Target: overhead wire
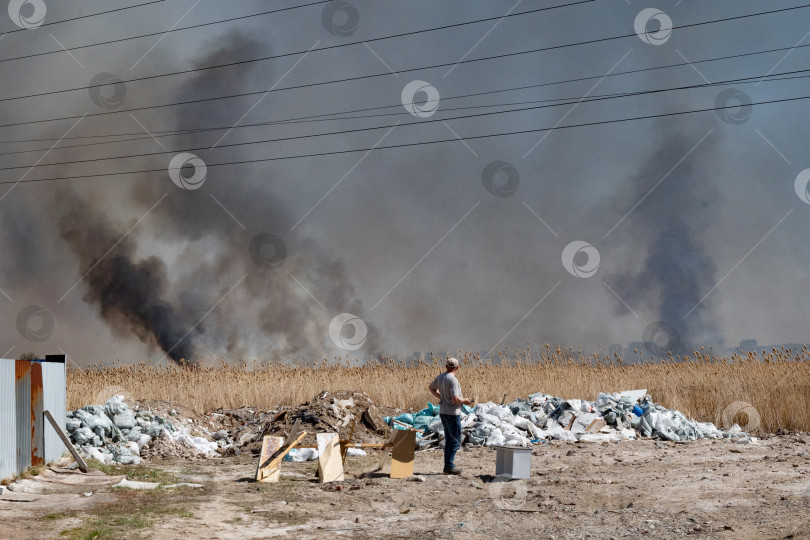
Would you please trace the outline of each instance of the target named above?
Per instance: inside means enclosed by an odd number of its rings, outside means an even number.
[[[313,153],[239,160],[228,162],[206,164],[206,168],[265,162],[318,157],[412,147],[452,142],[468,141],[482,139],[577,128],[588,127],[669,117],[738,108],[738,104],[723,106],[653,114],[622,118],[587,122],[583,123],[562,125],[551,127],[528,129],[425,141],[421,141],[383,146],[377,145],[369,147]],[[160,172],[166,172],[168,168],[164,168],[99,173],[20,180],[0,181],[0,184],[11,184],[82,179]],[[749,103],[745,106],[751,107],[792,102],[810,99],[810,95],[777,99]]]
[[[648,90],[607,94],[574,98],[560,98],[554,100],[544,100],[479,106],[471,106],[472,109],[487,107],[504,107],[537,103],[543,104],[506,110],[470,114],[446,118],[431,118],[405,124],[400,123],[350,129],[330,132],[298,135],[222,144],[216,148],[238,147],[330,136],[343,135],[399,127],[411,127],[434,123],[529,111],[554,107],[596,102],[620,98],[644,96],[669,92],[738,84],[744,84],[764,82],[776,82],[810,77],[810,74],[798,75],[800,73],[809,73],[810,69],[803,69],[767,75],[759,75],[730,79],[716,82]],[[121,159],[129,159],[184,152],[192,152],[211,149],[209,145],[190,147],[135,154],[129,154],[47,163],[36,163],[40,167],[80,164]],[[15,166],[0,167],[0,171],[30,168],[34,165],[17,165]],[[559,99],[567,100],[559,103],[545,104],[548,101],[555,101]],[[410,114],[405,112],[397,114]]]
[[[456,23],[456,24],[368,39],[360,41],[269,56],[171,72],[140,77],[120,81],[124,84],[193,73],[236,66],[322,51],[353,45],[402,37],[427,32],[435,31],[470,23]],[[405,73],[440,67],[445,67],[548,51],[621,39],[638,36],[635,33],[550,46],[471,59],[462,59],[457,61],[399,70],[395,73]],[[777,9],[676,26],[673,26],[672,30],[689,28],[779,13],[808,8],[810,4]],[[268,93],[326,85],[393,75],[394,73],[387,71],[380,73],[271,89],[264,91]],[[17,96],[0,98],[0,102],[5,102],[59,94],[106,86],[108,82],[90,85]],[[594,0],[581,0],[578,2],[541,9],[552,9],[596,1]],[[531,12],[520,12],[508,16],[524,15]]]
[[[519,12],[458,23],[375,38],[371,38],[361,41],[334,44],[309,51],[285,53],[263,59],[264,60],[285,57],[310,52],[335,49],[365,43],[413,35],[491,21],[499,19],[530,14],[594,2],[598,0],[578,0],[574,2]],[[174,32],[240,20],[314,5],[327,3],[334,0],[319,0],[308,4],[285,8],[203,23],[195,25],[135,36],[68,48],[4,59],[0,59],[0,63],[9,61],[20,60],[34,57],[86,48],[112,44],[140,38],[166,34]],[[238,62],[230,65],[236,65],[244,62]],[[250,62],[262,60],[251,60]]]
[[[128,133],[108,133],[104,134],[16,140],[0,140],[0,144],[4,144],[53,141],[136,136],[130,139],[106,140],[101,142],[76,145],[66,145],[58,148],[63,149],[112,144],[155,138],[182,136],[204,132],[234,129],[241,129],[272,125],[317,122],[339,120],[351,120],[385,115],[337,116],[394,108],[400,108],[401,104],[362,108],[337,112],[242,124],[235,126],[202,127],[171,130],[151,130],[148,135],[142,132]],[[514,87],[443,97],[441,101],[446,102],[451,100],[510,92],[583,81],[673,68],[785,51],[810,46],[810,44],[804,44],[709,58],[611,73]],[[12,151],[0,153],[0,156],[42,151],[47,149],[38,149]],[[153,108],[150,106],[116,111],[107,111],[99,114],[113,114]],[[70,118],[75,119],[87,116],[95,116],[91,114],[55,119],[35,121],[36,123]],[[562,101],[576,98],[556,98],[548,101]],[[462,109],[465,107],[454,108],[443,108],[442,111]],[[500,106],[505,104],[480,105],[480,107]],[[20,125],[24,123],[0,125],[0,127]]]
[[[785,51],[810,47],[810,43],[795,45],[723,56],[705,59],[701,59],[659,66],[614,72],[605,74],[554,81],[455,96],[442,97],[442,101],[476,96],[572,83],[673,68]],[[268,90],[263,90],[160,104],[123,109],[29,121],[0,124],[0,128],[69,120],[74,120],[85,117],[95,117],[162,108],[195,104],[223,99],[228,99],[263,94]],[[357,109],[335,113],[327,113],[284,120],[270,121],[269,123],[283,123],[358,112],[362,112],[387,108],[399,107],[399,105],[392,105]],[[74,139],[100,137],[111,137],[137,135],[141,133],[123,133],[121,134],[109,134],[65,137],[64,139]],[[0,144],[23,142],[39,142],[60,140],[64,138],[42,138],[25,140],[0,140]],[[210,129],[239,129],[267,124],[267,122],[256,123]],[[153,130],[152,133],[181,133],[185,131],[196,131],[197,127],[192,129],[165,131]]]
[[[61,48],[50,51],[30,54],[16,57],[4,58],[0,59],[0,63],[21,60],[48,55],[113,44],[148,37],[161,36],[170,33],[193,29],[240,20],[267,15],[275,13],[297,9],[330,2],[334,0],[319,0],[310,3],[251,14],[197,24],[185,27],[175,28],[128,37],[77,46]],[[112,12],[139,6],[128,6],[130,7],[99,13],[99,15]],[[166,0],[156,0],[147,4],[163,2]]]
[[[153,0],[144,3],[121,7],[108,10],[74,17],[50,22],[44,22],[36,27],[39,28],[53,26],[58,24],[80,20],[132,9],[165,2],[167,0]],[[31,30],[27,28],[19,28],[3,33],[6,34],[13,34],[19,32]],[[55,52],[61,52],[62,48],[58,51],[52,51]]]

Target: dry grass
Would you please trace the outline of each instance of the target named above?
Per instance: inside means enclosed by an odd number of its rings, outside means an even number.
[[[734,422],[759,432],[773,432],[779,429],[810,430],[810,361],[810,352],[806,347],[800,350],[780,349],[765,355],[735,355],[729,358],[715,358],[700,351],[667,362],[625,365],[617,358],[583,357],[572,350],[519,351],[510,355],[502,354],[500,366],[480,360],[477,354],[460,352],[461,368],[458,375],[465,395],[479,401],[500,401],[505,393],[510,400],[539,391],[568,398],[595,399],[599,392],[646,388],[656,402],[682,411],[690,417],[728,427]],[[363,390],[378,404],[402,408],[422,408],[431,398],[426,385],[442,370],[443,358],[410,366],[387,359],[362,367],[348,367],[348,361],[340,360],[337,365],[316,364],[294,367],[264,364],[211,367],[158,366],[148,363],[131,366],[117,365],[110,367],[70,368],[68,372],[68,407],[72,409],[96,402],[114,393],[124,393],[136,399],[169,401],[202,412],[220,407],[233,408],[248,406],[270,409],[282,405],[295,405],[309,400],[323,390]]]

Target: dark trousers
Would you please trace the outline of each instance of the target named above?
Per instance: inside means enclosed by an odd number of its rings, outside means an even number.
[[[452,415],[440,414],[440,418],[442,423],[445,435],[444,464],[444,468],[454,468],[454,457],[461,444],[461,417],[458,415]]]

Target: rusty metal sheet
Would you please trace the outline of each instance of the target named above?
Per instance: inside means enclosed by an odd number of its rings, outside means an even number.
[[[31,466],[37,466],[45,464],[44,453],[44,432],[43,383],[42,364],[37,361],[32,361],[30,378],[31,384],[29,409],[31,421]]]
[[[31,453],[32,441],[31,436],[33,427],[31,420],[31,361],[15,360],[15,394],[16,398],[15,409],[15,415],[16,423],[15,427],[16,451],[16,474],[20,473],[31,466]]]

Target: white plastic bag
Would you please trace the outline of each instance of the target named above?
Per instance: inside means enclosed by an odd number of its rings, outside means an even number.
[[[535,425],[528,419],[521,417],[516,416],[513,421],[513,425],[518,428],[527,431],[531,434],[531,437],[536,439],[541,438],[543,434],[542,430]]]
[[[485,446],[491,447],[494,446],[502,446],[505,444],[506,440],[503,434],[499,428],[496,428],[492,430],[485,443]]]
[[[293,448],[288,454],[293,462],[302,462],[316,460],[319,455],[317,449],[313,448]]]
[[[487,413],[498,418],[502,422],[507,422],[511,424],[514,416],[509,408],[505,406],[497,406],[490,409]]]

